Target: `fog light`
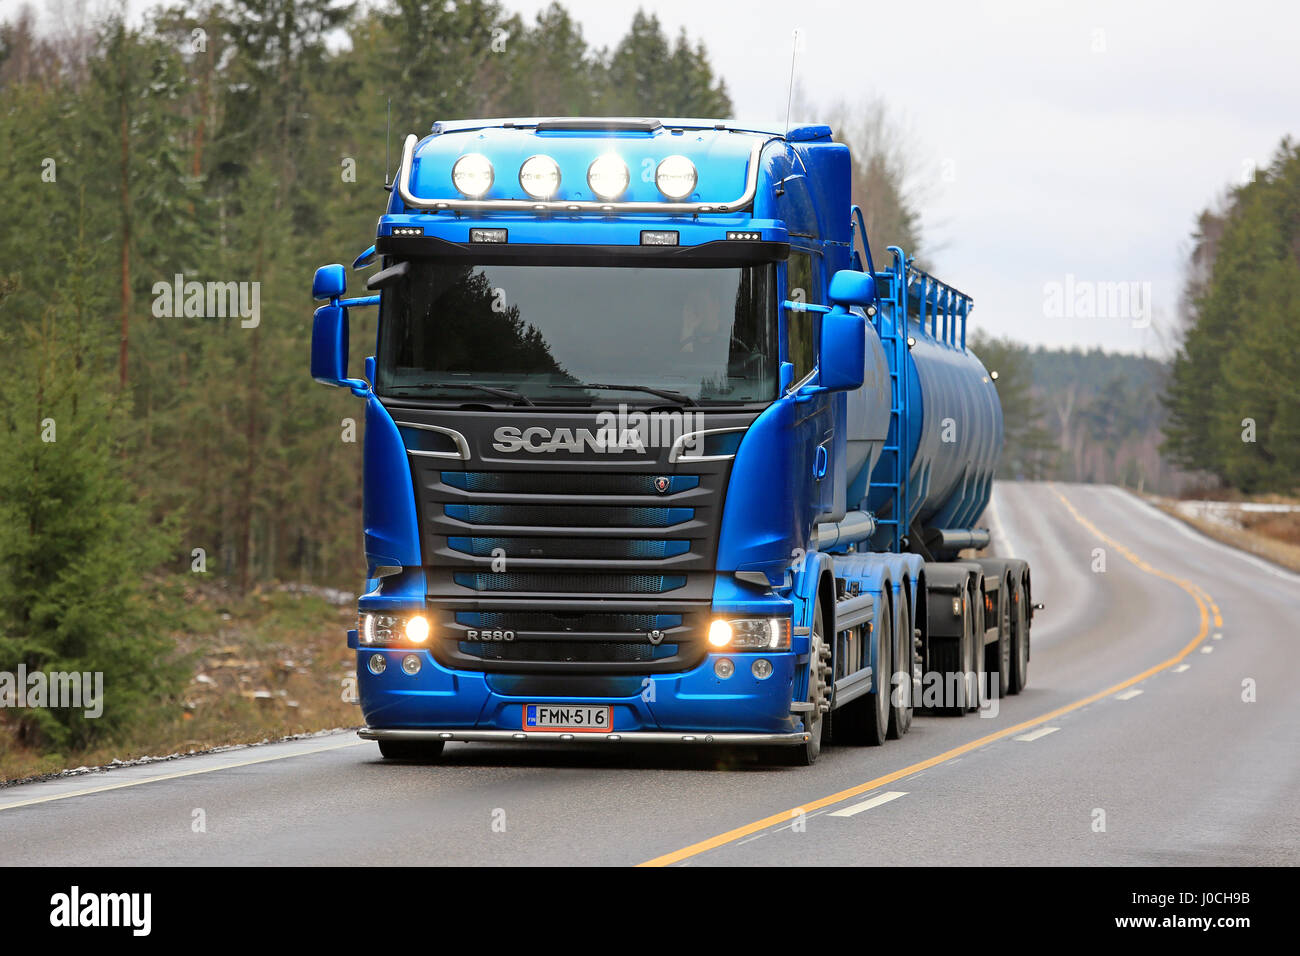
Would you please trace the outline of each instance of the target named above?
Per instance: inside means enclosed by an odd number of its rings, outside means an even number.
[[[405,624],[405,636],[411,643],[420,644],[426,641],[429,637],[430,627],[428,620],[424,616],[417,615],[410,618]]]
[[[379,675],[385,671],[386,667],[386,660],[384,655],[376,653],[372,655],[368,662],[368,668],[372,674]]]
[[[770,661],[761,658],[754,661],[751,667],[752,676],[759,680],[764,680],[771,676],[773,672],[773,667]]]
[[[715,663],[714,667],[715,675],[720,679],[724,680],[729,678],[734,674],[735,668],[734,664],[730,659],[724,658],[720,658]]]
[[[403,658],[402,665],[402,670],[409,676],[413,676],[419,672],[421,667],[421,662],[418,656],[413,654],[408,654]]]
[[[708,640],[710,644],[716,647],[725,647],[732,641],[732,629],[728,622],[721,620],[716,620],[711,623],[708,635]]]

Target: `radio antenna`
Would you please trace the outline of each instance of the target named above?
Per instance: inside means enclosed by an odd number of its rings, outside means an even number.
[[[785,131],[787,135],[789,131],[790,112],[792,100],[794,73],[795,75],[795,66],[800,30],[796,27],[792,33],[792,50],[790,76],[788,85],[787,110],[785,125]]]
[[[391,189],[390,174],[390,151],[391,129],[391,96],[387,101],[386,137],[385,146],[385,189]]]

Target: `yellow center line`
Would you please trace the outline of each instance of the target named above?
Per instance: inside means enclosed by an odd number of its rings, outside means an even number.
[[[770,827],[790,821],[794,815],[822,809],[946,762],[996,741],[1047,722],[1123,690],[1183,661],[1209,634],[1211,616],[1209,595],[1191,581],[1173,576],[1151,566],[1125,546],[1106,535],[1081,514],[1054,485],[1052,490],[1076,520],[1099,539],[1123,555],[1143,571],[1176,584],[1193,598],[1200,612],[1200,625],[1196,636],[1174,656],[1106,689],[1037,717],[986,735],[922,761],[791,809],[768,816],[637,865],[646,867],[670,865],[694,857]]]
[[[366,741],[356,740],[340,744],[287,754],[278,754],[239,762],[160,775],[137,780],[127,781],[65,793],[56,794],[13,803],[0,805],[1,811],[130,787],[241,767],[299,756],[305,756],[364,744]]]

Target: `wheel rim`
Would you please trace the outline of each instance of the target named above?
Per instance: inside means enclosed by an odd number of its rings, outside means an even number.
[[[811,630],[810,640],[807,702],[813,706],[805,722],[806,732],[810,734],[809,747],[815,752],[819,751],[823,719],[822,705],[827,699],[821,688],[825,679],[826,665],[823,652],[826,645],[820,630],[820,615],[818,615]]]

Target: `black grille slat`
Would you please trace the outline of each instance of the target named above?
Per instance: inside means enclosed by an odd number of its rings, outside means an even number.
[[[444,504],[444,512],[448,517],[473,525],[568,527],[599,526],[637,528],[666,528],[685,523],[694,517],[693,508],[585,505]]]
[[[680,539],[637,539],[560,537],[554,538],[532,537],[498,537],[474,535],[449,537],[449,547],[453,550],[479,557],[496,557],[503,554],[506,558],[553,559],[609,559],[614,560],[655,559],[679,556],[688,553],[691,542]]]
[[[693,489],[699,485],[699,476],[584,472],[445,472],[441,476],[444,483],[470,493],[492,494],[604,496],[660,496]],[[666,480],[670,486],[661,492],[656,482]]]
[[[459,644],[461,653],[487,661],[575,663],[624,663],[649,662],[675,656],[679,650],[676,644],[653,645],[648,643],[606,641],[594,642],[541,641],[507,643],[466,641]]]
[[[457,584],[478,591],[503,592],[561,592],[651,594],[665,593],[685,586],[686,580],[684,575],[572,573],[544,572],[458,572],[453,576]]]
[[[641,614],[627,613],[622,614],[577,612],[564,613],[540,610],[523,611],[500,611],[472,612],[458,616],[458,623],[479,628],[521,631],[541,631],[556,632],[569,631],[587,633],[644,633],[656,628],[665,629],[682,626],[682,615]]]

